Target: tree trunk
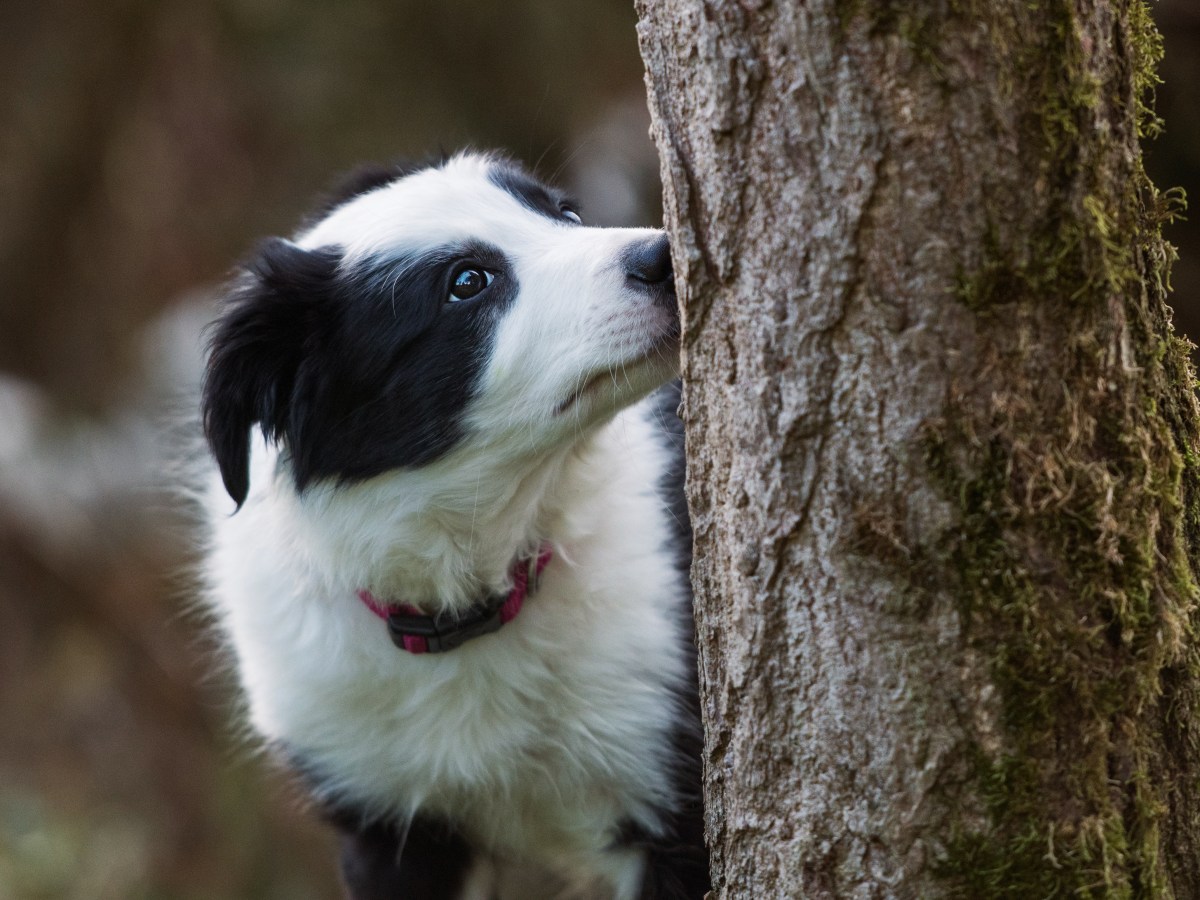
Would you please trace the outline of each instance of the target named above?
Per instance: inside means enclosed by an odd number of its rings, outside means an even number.
[[[1137,138],[1158,125],[1145,103],[1161,47],[1143,0],[946,0],[942,2],[638,0],[639,28],[684,318],[684,398],[704,716],[707,820],[717,897],[1200,897],[1200,630],[1195,563],[1200,532],[1198,416],[1186,343],[1173,335],[1164,298],[1171,251],[1159,234],[1174,205],[1145,178]]]

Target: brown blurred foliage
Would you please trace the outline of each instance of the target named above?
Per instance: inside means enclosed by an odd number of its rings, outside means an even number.
[[[196,383],[199,323],[208,315],[206,297],[259,236],[287,232],[336,173],[361,162],[425,156],[466,144],[503,148],[564,178],[594,206],[593,219],[655,216],[657,164],[648,137],[632,8],[621,2],[443,0],[439,2],[232,0],[204,3],[175,0],[11,0],[0,9],[0,500],[0,900],[176,898],[322,898],[336,896],[332,849],[287,786],[234,730],[233,693],[198,617],[188,614],[192,536],[171,485],[174,460],[184,455],[190,406],[185,399],[178,430],[159,426],[161,411]]]
[[[362,161],[424,156],[465,144],[502,147],[568,182],[594,221],[633,224],[657,219],[657,163],[649,142],[631,5],[617,0],[340,1],[6,0],[0,9],[0,457],[0,900],[184,900],[210,898],[301,900],[336,896],[331,847],[285,784],[233,729],[232,691],[198,617],[188,614],[194,539],[172,483],[175,463],[195,436],[186,399],[176,428],[162,427],[162,411],[194,388],[199,362],[199,326],[210,313],[213,288],[258,236],[287,232],[333,175]],[[1193,0],[1162,0],[1156,7],[1168,50],[1158,102],[1168,131],[1149,148],[1149,165],[1158,185],[1200,189],[1200,9]],[[1200,224],[1200,219],[1172,227],[1180,251],[1175,300],[1183,330],[1200,335]]]
[[[1162,136],[1146,145],[1147,169],[1160,190],[1181,186],[1193,205],[1192,213],[1166,230],[1167,237],[1177,246],[1180,256],[1174,268],[1172,304],[1176,314],[1176,327],[1200,345],[1200,89],[1200,4],[1194,0],[1159,0],[1154,6],[1155,18],[1165,38],[1166,56],[1159,70],[1163,83],[1157,90],[1157,109],[1167,128]]]
[[[0,367],[27,376],[89,410],[110,402],[114,373],[131,369],[130,329],[190,286],[218,279],[254,236],[286,229],[333,174],[364,160],[425,155],[466,143],[499,146],[558,165],[600,109],[641,89],[632,10],[617,1],[564,4],[549,0],[497,3],[475,0],[427,2],[232,0],[207,4],[148,0],[47,0],[0,4],[0,141],[0,265],[6,274],[5,299],[0,305]]]

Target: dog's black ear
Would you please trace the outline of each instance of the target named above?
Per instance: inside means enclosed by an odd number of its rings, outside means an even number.
[[[286,240],[276,238],[265,242],[229,294],[210,338],[202,398],[204,432],[220,469],[224,485],[240,509],[249,490],[250,431],[257,422],[268,440],[285,435],[297,369],[317,338],[322,318],[321,308],[327,304],[333,289],[341,254],[328,248],[307,251]]]

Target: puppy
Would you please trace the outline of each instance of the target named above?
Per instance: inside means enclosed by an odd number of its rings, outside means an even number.
[[[681,441],[670,398],[649,396],[677,374],[679,323],[668,242],[661,230],[588,228],[570,200],[503,157],[465,152],[435,166],[366,172],[293,238],[268,240],[232,287],[212,331],[202,401],[204,430],[216,464],[206,502],[211,531],[205,566],[207,596],[232,650],[253,728],[300,776],[342,837],[342,873],[352,900],[412,898],[700,898],[709,887],[699,799],[699,734],[687,570],[689,536],[680,497]]]

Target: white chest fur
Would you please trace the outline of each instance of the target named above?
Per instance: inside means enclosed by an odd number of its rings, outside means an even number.
[[[484,458],[386,477],[386,482],[299,500],[278,468],[274,449],[255,448],[251,494],[242,510],[230,518],[218,483],[212,488],[213,530],[208,572],[211,600],[232,646],[253,726],[267,740],[284,744],[317,773],[333,796],[372,811],[407,816],[420,810],[452,818],[476,844],[503,857],[528,859],[563,872],[594,872],[625,894],[634,889],[636,860],[610,850],[618,825],[629,820],[655,831],[658,810],[673,805],[668,779],[670,734],[685,676],[681,611],[686,600],[667,549],[671,527],[655,487],[668,459],[646,409],[635,407],[618,416],[574,451],[544,462],[547,473],[521,477]],[[556,554],[516,620],[447,654],[413,656],[393,647],[383,624],[355,597],[355,589],[420,590],[444,581],[453,594],[472,578],[499,579],[517,541],[551,540]]]

